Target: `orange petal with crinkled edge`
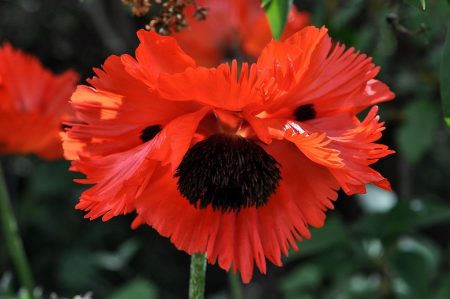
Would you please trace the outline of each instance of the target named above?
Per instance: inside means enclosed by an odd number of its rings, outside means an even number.
[[[372,169],[370,166],[382,158],[395,152],[389,149],[386,145],[376,143],[374,142],[381,138],[381,133],[384,129],[384,122],[379,122],[378,107],[374,106],[362,122],[358,122],[356,126],[343,132],[330,132],[328,137],[332,140],[330,146],[340,151],[342,159],[346,166],[345,168],[332,170],[332,172],[341,185],[344,191],[348,194],[365,193],[365,188],[360,188],[368,183],[372,183],[381,188],[391,191],[390,183],[380,173]]]
[[[324,27],[320,29],[315,27],[307,27],[299,31],[286,40],[281,42],[271,41],[263,50],[257,61],[258,71],[273,76],[281,88],[288,90],[294,86],[296,82],[300,80],[313,66],[311,62],[315,59],[320,61],[326,55],[331,45],[331,41],[327,34],[328,30]],[[287,79],[290,83],[289,85],[285,84]]]
[[[126,66],[118,56],[110,56],[105,62],[101,69],[95,69],[97,76],[87,81],[94,87],[79,85],[71,99],[72,106],[76,109],[77,117],[77,122],[68,124],[73,128],[64,136],[67,159],[76,159],[75,151],[83,151],[85,155],[107,155],[115,152],[129,149],[142,143],[140,137],[142,130],[151,125],[157,125],[162,126],[179,116],[199,109],[199,105],[189,102],[182,103],[169,101],[161,98],[157,92],[150,90],[143,80],[139,80],[128,73]]]
[[[78,119],[91,124],[101,122],[105,120],[111,120],[116,123],[135,124],[149,124],[153,123],[157,124],[166,123],[175,117],[181,114],[194,111],[197,107],[187,103],[174,103],[160,97],[157,92],[150,90],[142,79],[137,79],[130,74],[127,69],[127,64],[123,63],[120,57],[116,56],[110,56],[105,62],[101,69],[95,69],[97,76],[87,81],[94,87],[83,86],[79,86],[71,98],[72,104],[77,109]]]
[[[117,153],[94,160],[84,159],[81,157],[78,161],[74,161],[72,165],[72,169],[86,174],[87,179],[78,179],[77,182],[85,184],[93,184],[95,185],[83,193],[80,198],[80,202],[76,205],[77,209],[89,211],[85,216],[85,218],[95,219],[101,216],[104,222],[117,215],[124,214],[131,212],[134,207],[133,203],[136,197],[142,192],[142,188],[146,185],[155,167],[159,163],[148,158],[153,148],[158,146],[151,142],[148,142],[125,152]]]
[[[348,113],[339,114],[327,117],[311,120],[306,123],[300,123],[292,121],[272,120],[265,122],[272,137],[279,140],[284,139],[294,143],[301,152],[314,162],[327,167],[347,194],[364,193],[366,184],[372,183],[386,190],[391,190],[388,181],[370,166],[381,158],[393,153],[386,145],[375,143],[381,137],[381,133],[384,129],[384,123],[379,121],[379,116],[377,115],[378,107],[374,106],[362,122],[352,115]]]
[[[128,55],[122,55],[121,58],[123,62],[127,67],[127,71],[135,77],[144,81],[150,86],[154,85],[159,75],[166,73],[170,74],[182,72],[187,68],[196,66],[196,62],[180,48],[176,41],[173,37],[166,36],[162,36],[152,31],[147,31],[142,29],[137,32],[140,43],[136,51],[136,59]]]
[[[165,98],[176,101],[194,101],[217,108],[234,111],[238,111],[250,104],[256,104],[261,103],[263,99],[259,91],[255,86],[258,83],[256,69],[253,65],[249,68],[247,63],[243,63],[238,76],[238,64],[234,59],[230,66],[227,64],[222,64],[215,68],[207,68],[201,67],[188,69],[182,73],[176,74],[162,74],[158,82],[158,89],[161,95]]]
[[[259,72],[273,76],[279,86],[284,92],[269,105],[266,111],[271,114],[282,109],[291,111],[302,105],[313,104],[318,117],[348,111],[352,113],[358,113],[366,107],[381,102],[393,99],[394,95],[386,85],[374,79],[380,69],[374,65],[371,58],[357,52],[352,48],[346,50],[344,45],[337,44],[333,45],[325,28],[319,29],[312,27],[308,27],[282,42],[272,42],[264,49],[257,63]]]

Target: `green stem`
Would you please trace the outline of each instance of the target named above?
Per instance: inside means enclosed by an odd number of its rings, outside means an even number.
[[[229,287],[231,295],[231,299],[243,299],[242,287],[239,276],[237,273],[233,273],[232,270],[229,270],[228,273],[229,283]]]
[[[189,299],[204,299],[205,289],[206,264],[206,258],[204,254],[196,253],[191,256],[190,274],[189,289]]]
[[[28,261],[26,257],[21,238],[19,234],[16,220],[13,213],[4,178],[2,169],[0,164],[0,213],[4,235],[6,240],[6,245],[8,249],[19,277],[21,284],[25,287],[28,294],[28,298],[33,299],[33,287],[34,285]]]

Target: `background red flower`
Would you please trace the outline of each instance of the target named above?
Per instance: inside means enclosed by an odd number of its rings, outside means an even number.
[[[28,154],[33,153],[47,159],[53,159],[62,157],[62,148],[59,134],[62,129],[63,122],[71,119],[72,111],[68,101],[79,78],[75,71],[67,71],[60,75],[55,75],[50,71],[44,68],[36,58],[15,49],[7,43],[0,48],[0,154]]]
[[[208,66],[215,66],[228,59],[246,56],[246,58],[256,58],[267,43],[271,41],[272,35],[264,10],[261,6],[261,1],[257,0],[242,1],[238,0],[225,1],[219,0],[210,0],[206,1],[198,1],[200,5],[207,7],[208,11],[206,20],[200,21],[196,20],[193,15],[194,7],[190,6],[186,14],[189,18],[189,28],[186,29],[173,35],[186,53],[195,59],[199,65]],[[283,40],[295,32],[309,24],[309,13],[299,11],[293,6],[290,12],[285,30],[281,38]]]

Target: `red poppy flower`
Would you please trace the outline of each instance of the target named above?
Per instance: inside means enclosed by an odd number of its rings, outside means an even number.
[[[263,48],[271,41],[272,37],[271,31],[264,10],[261,6],[261,0],[249,0],[245,1],[237,0],[226,1],[220,0],[207,0],[202,1],[198,1],[200,5],[208,8],[208,12],[206,20],[198,21],[194,19],[194,6],[189,6],[186,13],[189,21],[189,28],[173,35],[177,40],[182,49],[189,55],[194,58],[199,65],[208,66],[215,66],[224,61],[230,56],[237,56],[233,54],[246,55],[252,57],[257,57]],[[309,22],[309,14],[305,12],[300,12],[293,6],[290,12],[284,32],[281,38],[283,40],[307,25]]]
[[[95,185],[83,193],[77,208],[88,211],[86,217],[92,219],[102,216],[104,221],[121,214],[137,211],[133,227],[146,223],[171,240],[176,247],[190,254],[198,252],[206,253],[209,263],[217,263],[224,269],[240,270],[244,282],[250,281],[255,263],[261,272],[266,272],[266,258],[276,265],[281,265],[281,254],[287,255],[289,248],[297,249],[297,240],[310,237],[309,226],[320,227],[324,224],[325,211],[332,208],[340,187],[348,194],[365,192],[365,184],[370,183],[389,190],[390,186],[387,180],[369,166],[392,152],[384,145],[375,143],[384,128],[377,114],[377,107],[372,107],[361,122],[356,115],[369,106],[392,99],[394,95],[385,84],[373,78],[380,72],[370,58],[340,44],[333,44],[325,28],[307,27],[284,41],[269,43],[255,64],[222,64],[215,68],[197,67],[195,61],[183,52],[172,37],[162,37],[152,32],[138,31],[140,44],[136,52],[136,59],[128,55],[108,57],[102,69],[95,69],[96,76],[88,81],[93,87],[79,86],[72,98],[72,103],[82,124],[75,124],[66,132],[64,145],[67,158],[73,160],[71,169],[87,174],[80,182]]]
[[[5,44],[0,49],[0,153],[7,154],[15,153],[24,154],[33,153],[47,159],[59,158],[63,155],[60,136],[62,121],[68,120],[69,113],[71,108],[68,102],[78,80],[78,75],[72,71],[68,71],[60,75],[55,75],[43,67],[37,59],[12,48],[9,44]]]

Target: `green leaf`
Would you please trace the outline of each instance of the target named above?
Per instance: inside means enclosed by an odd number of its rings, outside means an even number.
[[[441,274],[441,278],[439,279],[439,283],[434,297],[432,298],[437,299],[446,299],[450,298],[450,273],[448,273],[444,275]]]
[[[422,8],[424,10],[426,10],[426,4],[425,0],[424,0],[419,1],[421,2]]]
[[[426,10],[426,0],[407,0],[406,2],[415,7],[420,9],[424,11]]]
[[[425,228],[445,222],[450,220],[450,206],[447,204],[427,200],[415,199],[409,202],[405,201],[399,201],[393,209],[384,214],[369,214],[357,221],[352,226],[352,231],[360,236],[379,238],[390,238],[410,232],[420,228]]]
[[[411,163],[415,163],[419,161],[428,150],[433,146],[439,124],[439,112],[435,105],[428,99],[420,99],[412,102],[404,109],[405,120],[403,124],[396,133],[396,138],[400,152],[407,161]]]
[[[281,279],[280,284],[280,288],[283,293],[285,298],[299,298],[299,294],[305,294],[305,289],[312,289],[316,288],[320,283],[322,278],[322,274],[318,266],[313,264],[303,264]]]
[[[450,208],[448,204],[437,202],[427,201],[423,201],[416,199],[411,202],[411,207],[415,213],[414,219],[412,222],[415,227],[422,228],[432,226],[440,223],[445,222],[450,220]]]
[[[115,290],[112,295],[107,298],[110,299],[124,299],[137,298],[154,299],[158,298],[157,291],[156,287],[154,285],[143,279],[136,279],[129,282]]]
[[[383,213],[387,212],[392,209],[395,205],[397,201],[397,197],[395,193],[384,190],[373,185],[370,184],[366,186],[366,194],[358,194],[356,195],[358,202],[362,209],[368,213]]]
[[[448,28],[446,41],[445,43],[441,60],[440,73],[440,89],[442,101],[444,116],[445,121],[449,127],[450,125],[450,27]]]
[[[139,245],[136,240],[130,239],[121,245],[116,252],[100,252],[92,255],[95,257],[95,261],[97,265],[105,269],[112,271],[118,271],[124,268],[128,264],[129,260],[133,257],[137,250]]]
[[[408,298],[425,298],[430,288],[431,279],[435,276],[440,260],[440,253],[438,248],[431,242],[424,239],[403,238],[398,241],[396,248],[387,256],[388,268],[396,278],[397,277],[407,284],[408,288]]]
[[[271,29],[273,35],[275,40],[279,40],[286,24],[291,6],[292,6],[293,0],[262,0],[262,6],[266,11],[266,15],[268,19]]]
[[[101,282],[101,276],[93,258],[89,251],[78,249],[66,252],[60,260],[57,274],[58,276],[58,282],[62,285],[74,290],[79,290],[85,288],[92,288]],[[77,271],[73,271],[73,269],[77,269]]]

